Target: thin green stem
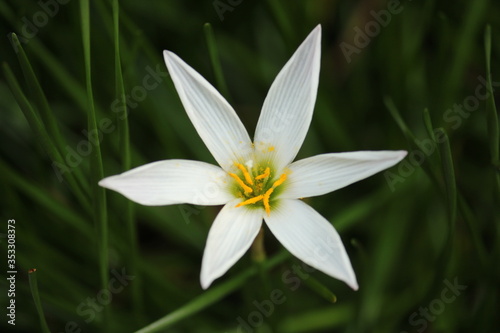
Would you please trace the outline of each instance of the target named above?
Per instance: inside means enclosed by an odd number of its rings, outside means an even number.
[[[266,254],[264,243],[264,230],[262,226],[259,232],[253,242],[251,248],[251,256],[253,261],[257,263],[260,263],[266,260],[267,255]]]
[[[252,260],[255,264],[259,273],[259,277],[262,283],[264,292],[268,295],[271,290],[271,284],[265,268],[265,264],[267,256],[265,249],[264,240],[264,229],[262,225],[259,232],[253,242],[251,248],[251,256]]]

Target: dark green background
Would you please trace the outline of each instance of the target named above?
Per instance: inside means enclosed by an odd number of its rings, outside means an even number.
[[[252,136],[263,100],[272,81],[299,44],[318,23],[322,25],[322,55],[318,98],[311,127],[298,158],[329,152],[362,150],[407,149],[410,155],[396,167],[334,193],[304,200],[337,227],[349,254],[360,285],[359,292],[319,272],[306,273],[300,262],[287,253],[269,231],[264,241],[272,267],[260,278],[248,254],[204,294],[198,281],[206,234],[220,207],[198,207],[187,205],[160,207],[133,206],[138,236],[138,266],[133,267],[125,220],[127,201],[114,192],[106,192],[109,224],[109,270],[135,275],[100,312],[79,306],[100,293],[98,237],[91,206],[86,208],[65,181],[61,183],[43,144],[22,113],[2,73],[0,80],[0,128],[1,234],[7,234],[7,219],[16,219],[17,282],[16,287],[16,327],[5,323],[7,239],[1,238],[1,329],[8,332],[38,332],[41,327],[28,282],[28,269],[35,267],[42,307],[51,332],[73,332],[72,321],[84,332],[133,332],[170,313],[181,316],[170,318],[164,332],[237,332],[243,320],[248,326],[243,332],[309,332],[498,332],[500,239],[498,137],[496,112],[485,98],[484,80],[488,78],[484,38],[487,25],[491,25],[491,72],[494,89],[500,89],[500,3],[496,1],[402,1],[398,6],[382,1],[271,1],[124,1],[120,3],[120,47],[126,94],[130,94],[129,121],[132,167],[161,159],[182,158],[215,162],[196,133],[180,103],[161,57],[164,48],[176,53],[224,93]],[[89,157],[75,152],[87,129],[87,102],[79,0],[66,0],[57,6],[45,7],[35,1],[0,1],[0,60],[9,65],[29,100],[36,106],[37,97],[24,76],[8,34],[16,32],[43,90],[64,142],[61,154],[90,186]],[[90,2],[92,83],[98,121],[107,122],[101,145],[105,176],[123,171],[120,150],[120,120],[113,103],[116,99],[111,1]],[[211,22],[227,91],[215,78],[203,26]],[[443,128],[450,140],[435,145],[426,129]],[[145,91],[140,88],[151,71],[159,71],[157,87]],[[374,17],[395,8],[381,26]],[[424,108],[428,108],[432,124],[424,123]],[[376,27],[364,39],[358,31]],[[347,58],[342,50],[346,45],[355,51]],[[452,284],[466,285],[466,290],[450,290]],[[87,189],[83,196],[89,202],[96,198]],[[324,299],[334,293],[336,304]]]

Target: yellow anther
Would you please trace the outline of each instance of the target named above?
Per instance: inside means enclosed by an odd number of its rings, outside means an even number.
[[[267,166],[263,174],[256,176],[255,179],[257,180],[269,177],[270,173],[270,168],[268,167]]]
[[[274,188],[270,188],[264,195],[263,198],[263,202],[265,210],[268,216],[270,215],[270,203],[269,205],[270,196],[274,190]]]
[[[278,180],[273,183],[272,188],[275,188],[280,185],[286,180],[287,176],[285,173],[283,174],[282,174]]]
[[[250,174],[247,170],[245,166],[239,163],[235,163],[235,166],[240,170],[241,170],[244,176],[246,181],[249,185],[253,185],[253,181]]]
[[[244,189],[245,193],[249,193],[253,192],[253,189],[246,185],[237,175],[233,173],[229,173],[230,176],[235,179],[238,184]]]
[[[259,195],[259,196],[251,198],[236,205],[235,207],[240,207],[246,205],[253,204],[263,199],[264,197],[264,195]]]

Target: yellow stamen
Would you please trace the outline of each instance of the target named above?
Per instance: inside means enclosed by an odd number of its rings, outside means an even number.
[[[264,197],[264,195],[259,195],[259,196],[251,198],[236,205],[235,207],[240,207],[246,205],[253,204],[263,199]]]
[[[264,195],[263,200],[264,207],[266,212],[269,217],[270,214],[270,206],[269,202],[270,196],[274,190],[274,188],[270,188]]]
[[[270,168],[268,167],[267,166],[263,174],[259,175],[256,177],[254,178],[257,180],[269,177],[270,173]]]
[[[249,193],[253,192],[253,189],[246,185],[237,175],[233,173],[229,173],[230,176],[235,179],[238,184],[244,189],[245,193]]]
[[[253,181],[250,174],[249,173],[245,167],[245,166],[239,163],[235,163],[235,166],[242,171],[243,174],[247,183],[250,185],[253,185]]]
[[[286,180],[287,176],[285,173],[283,174],[282,174],[278,180],[273,183],[272,188],[275,188],[280,185]]]
[[[238,185],[243,189],[245,194],[241,195],[244,201],[239,203],[234,207],[239,207],[247,205],[251,205],[257,203],[262,200],[263,205],[266,213],[269,217],[271,210],[271,206],[270,204],[271,196],[276,188],[284,183],[287,178],[287,174],[283,173],[272,185],[270,188],[266,185],[268,180],[271,176],[271,170],[269,166],[265,168],[264,172],[254,177],[248,170],[252,166],[246,167],[245,165],[238,163],[233,164],[243,173],[241,177],[233,173],[229,173],[230,176],[235,179]],[[251,197],[247,194],[253,192],[255,196]],[[262,195],[263,188],[268,188]]]

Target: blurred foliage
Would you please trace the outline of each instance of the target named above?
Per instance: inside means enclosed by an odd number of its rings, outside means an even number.
[[[16,326],[9,325],[2,314],[1,330],[11,332],[39,332],[43,315],[51,332],[133,332],[162,318],[156,327],[162,332],[499,332],[500,188],[498,149],[498,120],[494,98],[500,85],[500,3],[493,1],[395,1],[369,0],[347,1],[224,0],[208,1],[120,1],[120,57],[128,108],[131,168],[160,159],[183,158],[214,162],[183,110],[162,59],[162,49],[173,51],[226,94],[252,136],[262,103],[273,79],[301,41],[318,23],[323,26],[321,75],[313,123],[298,158],[334,151],[407,149],[410,155],[395,168],[336,192],[306,200],[340,231],[361,285],[357,292],[319,272],[310,272],[285,251],[269,231],[264,239],[269,258],[265,266],[269,286],[265,286],[247,255],[207,291],[202,292],[198,279],[206,234],[220,207],[189,206],[145,207],[131,204],[117,193],[107,192],[109,247],[102,242],[102,225],[95,224],[90,164],[95,145],[87,144],[89,107],[85,75],[90,73],[105,176],[120,173],[128,163],[123,153],[127,136],[116,88],[113,12],[111,0],[90,2],[91,71],[86,70],[82,37],[82,16],[80,0],[0,1],[0,55],[4,70],[0,82],[0,154],[2,263],[7,261],[7,220],[16,219]],[[0,273],[2,309],[7,307],[6,263]],[[103,243],[109,251],[105,258],[109,276],[99,269]],[[36,267],[36,291],[31,292],[27,271]],[[113,293],[103,291],[103,276],[115,285]],[[58,156],[70,167],[66,170],[53,166]],[[27,57],[22,52],[10,33],[15,32]],[[489,79],[494,94],[486,94]]]

